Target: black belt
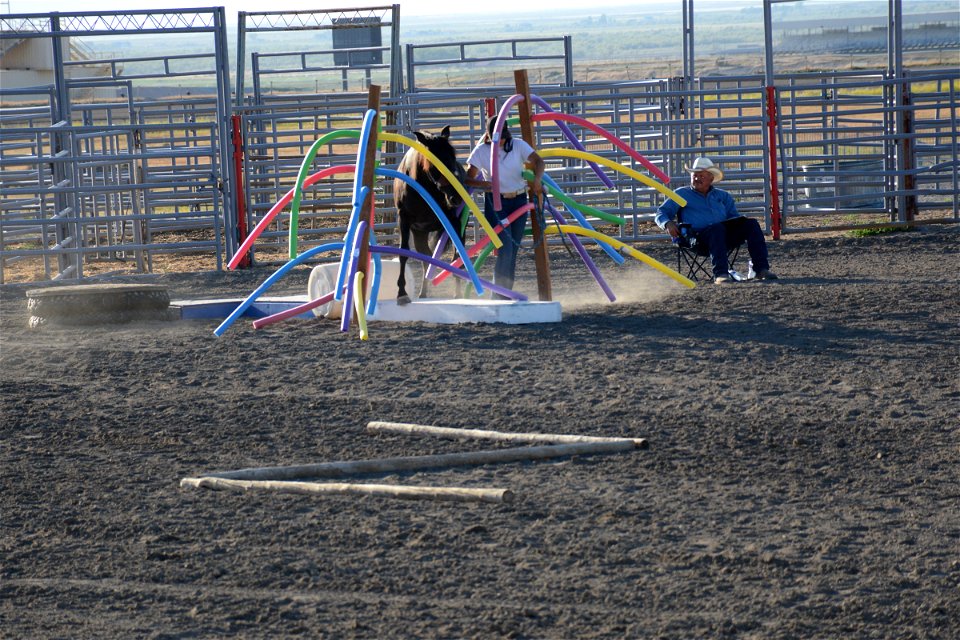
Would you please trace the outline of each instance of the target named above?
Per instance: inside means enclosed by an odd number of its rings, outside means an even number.
[[[519,190],[512,192],[501,192],[500,195],[503,198],[514,198],[526,193],[526,190]]]

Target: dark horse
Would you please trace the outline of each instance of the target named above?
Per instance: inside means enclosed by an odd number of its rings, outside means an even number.
[[[431,255],[444,228],[432,209],[413,188],[400,179],[394,179],[394,202],[399,214],[401,248],[409,251],[412,233],[416,252]],[[455,189],[441,172],[428,161],[426,157],[415,149],[409,148],[397,169],[414,179],[437,203],[462,241],[463,235],[457,211],[463,201]],[[438,136],[414,132],[417,139],[462,183],[465,177],[465,172],[457,160],[455,150],[449,140],[450,131],[447,125]],[[398,283],[398,305],[411,302],[405,287],[405,276],[406,256],[401,256]],[[421,283],[418,298],[426,297],[426,278]]]

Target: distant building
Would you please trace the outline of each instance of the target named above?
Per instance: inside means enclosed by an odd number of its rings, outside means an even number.
[[[884,51],[887,47],[887,17],[861,17],[857,18],[821,19],[783,22],[774,25],[774,30],[781,34],[775,48],[778,52],[787,53],[827,52],[846,53]],[[960,47],[960,12],[941,12],[928,14],[904,16],[902,31],[904,50],[954,49]]]
[[[55,83],[53,46],[50,38],[36,37],[18,39],[13,38],[0,40],[0,89],[29,88],[50,86]],[[91,50],[75,39],[63,37],[63,49],[69,61],[92,61],[91,64],[75,67],[67,66],[65,70],[67,78],[83,76],[84,79],[109,78],[111,74],[111,67],[109,63],[97,63],[95,54]],[[70,94],[79,99],[116,98],[121,90],[115,87],[95,87]]]

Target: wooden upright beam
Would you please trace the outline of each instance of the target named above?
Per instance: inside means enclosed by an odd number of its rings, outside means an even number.
[[[530,216],[534,247],[539,301],[552,301],[552,296],[549,257],[544,236],[544,231],[540,223],[540,218],[535,212]],[[526,70],[514,70],[516,93],[525,98],[517,104],[520,121],[521,136],[530,146],[535,148],[535,141],[532,124],[531,99],[527,74]],[[532,192],[528,194],[530,201],[538,205],[538,209],[542,210],[543,201],[537,202],[536,197]]]

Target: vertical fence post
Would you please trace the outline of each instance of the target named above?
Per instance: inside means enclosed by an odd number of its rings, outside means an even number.
[[[781,216],[778,180],[777,149],[776,145],[778,121],[776,89],[774,86],[766,86],[768,125],[768,144],[770,175],[769,182],[771,226],[774,240],[779,240],[781,231]]]
[[[232,187],[234,191],[237,211],[237,238],[238,246],[242,245],[248,235],[247,216],[243,176],[243,158],[244,150],[242,126],[242,117],[238,115],[231,115],[232,130],[234,178]],[[238,264],[238,268],[248,268],[251,264],[252,248]]]

